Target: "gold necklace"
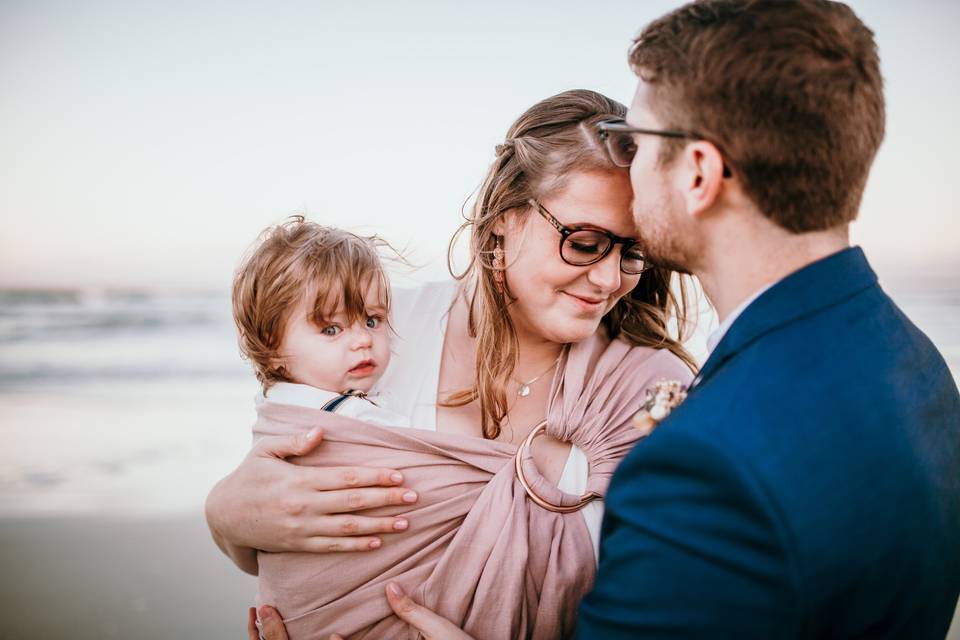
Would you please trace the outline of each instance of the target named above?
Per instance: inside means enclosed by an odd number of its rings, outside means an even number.
[[[521,397],[527,397],[531,394],[530,386],[545,375],[554,369],[558,364],[563,354],[563,349],[555,361],[551,364],[549,368],[533,378],[525,382],[518,380],[511,376],[511,380],[519,385],[518,396]]]

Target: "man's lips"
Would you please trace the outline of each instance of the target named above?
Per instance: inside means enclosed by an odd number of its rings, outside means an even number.
[[[376,361],[371,360],[364,360],[349,370],[349,374],[356,376],[366,376],[371,374],[377,367]]]

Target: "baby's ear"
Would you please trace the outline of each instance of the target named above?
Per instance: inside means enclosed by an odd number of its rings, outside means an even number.
[[[285,360],[280,357],[274,357],[269,360],[270,370],[275,377],[281,380],[287,379],[289,378],[289,374],[285,366],[286,364]]]

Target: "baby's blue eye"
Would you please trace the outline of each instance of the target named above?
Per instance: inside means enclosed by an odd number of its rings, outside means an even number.
[[[342,332],[342,328],[337,325],[329,325],[329,326],[322,328],[321,331],[322,334],[328,336],[333,337],[337,335]]]
[[[378,316],[368,316],[366,323],[367,328],[371,329],[375,329],[379,326],[381,322],[381,318]]]

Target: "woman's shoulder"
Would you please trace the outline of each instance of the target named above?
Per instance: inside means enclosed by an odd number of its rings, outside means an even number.
[[[620,338],[611,340],[604,335],[596,335],[572,346],[568,355],[563,374],[563,383],[567,392],[608,395],[612,393],[617,396],[630,398],[643,395],[659,381],[674,381],[687,386],[693,378],[693,374],[682,358],[668,349],[648,346],[638,346]]]
[[[571,353],[571,360],[581,361],[584,371],[617,371],[635,378],[640,378],[676,380],[687,385],[695,376],[688,364],[676,353],[667,347],[637,345],[621,337],[611,339],[602,327],[592,337],[573,346]]]
[[[660,381],[676,381],[685,386],[690,384],[694,377],[694,373],[682,357],[669,348],[638,345],[633,344],[620,337],[608,342],[600,359],[606,363],[596,368],[598,372],[607,371],[606,375],[612,375],[611,379],[623,382],[629,380],[628,386],[639,391],[650,387]]]
[[[676,380],[685,385],[690,383],[694,377],[694,373],[685,361],[677,354],[668,348],[664,347],[654,348],[654,347],[630,345],[628,354],[636,375],[641,376],[645,375],[658,380]]]

